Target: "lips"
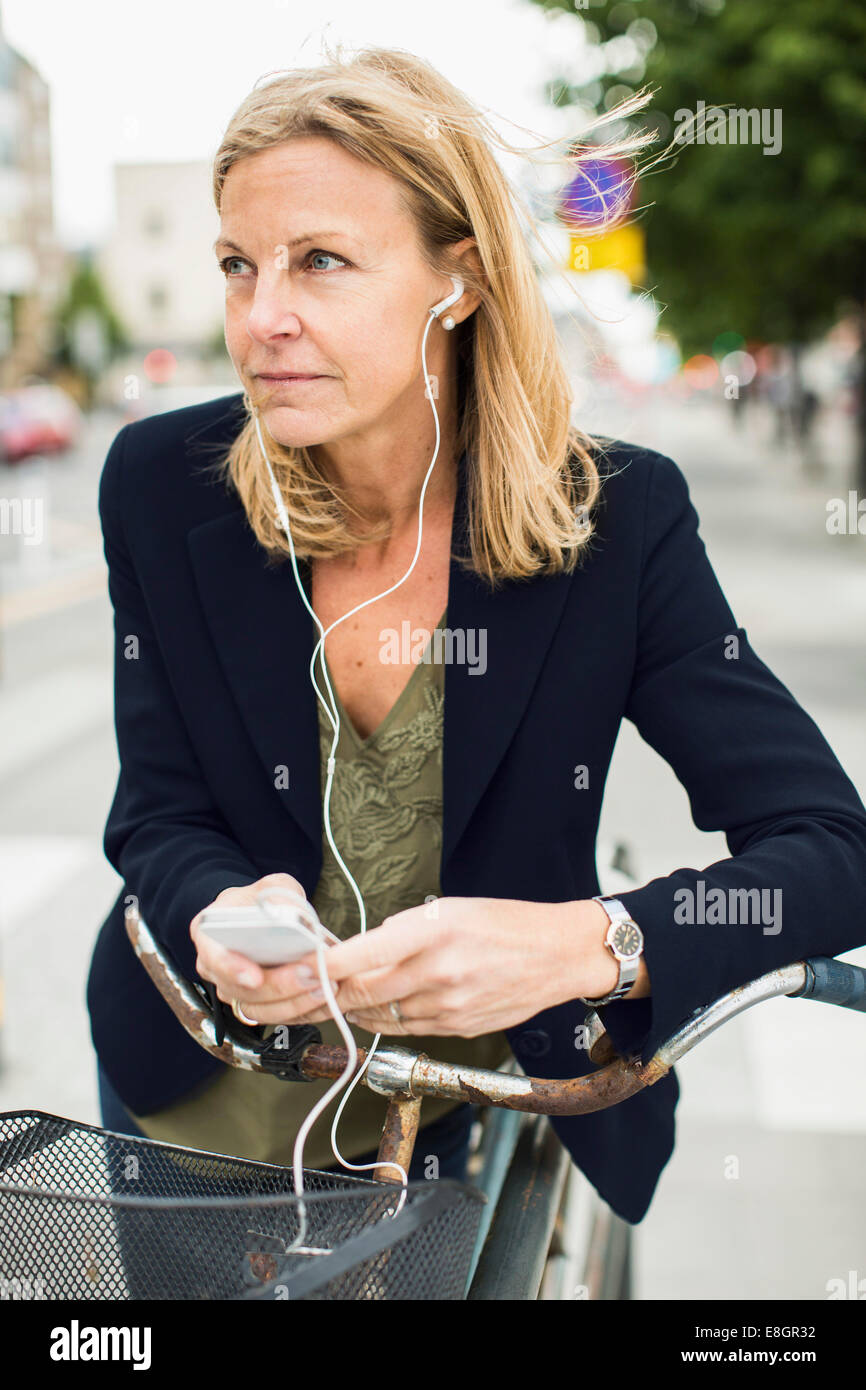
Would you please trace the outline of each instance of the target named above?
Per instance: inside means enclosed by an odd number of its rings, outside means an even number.
[[[320,374],[295,373],[258,373],[258,379],[274,381],[299,381],[319,379]]]

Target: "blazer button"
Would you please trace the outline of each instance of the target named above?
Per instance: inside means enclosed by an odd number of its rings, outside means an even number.
[[[529,1030],[520,1034],[517,1039],[521,1052],[530,1057],[536,1057],[546,1054],[551,1048],[551,1037],[545,1030]]]

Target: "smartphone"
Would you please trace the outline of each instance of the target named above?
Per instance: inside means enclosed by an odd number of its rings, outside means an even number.
[[[286,964],[302,958],[315,950],[315,938],[310,926],[294,907],[270,912],[252,905],[207,908],[203,913],[199,925],[201,932],[225,948],[237,952],[264,967]],[[339,939],[319,923],[319,931],[325,944],[331,946],[339,943]]]

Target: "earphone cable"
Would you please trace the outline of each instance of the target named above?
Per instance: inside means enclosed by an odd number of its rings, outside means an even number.
[[[288,514],[264,443],[257,409],[253,408],[253,418],[261,452],[268,471],[277,514],[288,541],[293,572],[298,591],[320,634],[310,661],[310,678],[318,698],[330,721],[334,735],[328,760],[324,802],[324,820],[327,839],[336,860],[354,893],[360,914],[360,934],[366,931],[366,912],[362,896],[334,841],[330,821],[330,796],[336,764],[336,751],[339,743],[340,717],[329,675],[325,653],[325,640],[334,628],[367,606],[392,593],[406,581],[417,563],[422,541],[424,496],[440,449],[441,430],[426,361],[426,345],[428,334],[437,313],[431,308],[422,338],[421,351],[426,395],[433,411],[436,441],[433,455],[422,486],[419,502],[418,536],[412,561],[403,577],[383,592],[363,601],[334,622],[325,630],[307,597],[299,574]],[[338,1005],[327,972],[324,943],[319,935],[314,933],[321,987],[329,1010],[347,1046],[348,1062],[342,1074],[310,1110],[296,1136],[293,1152],[294,1191],[300,1196],[303,1192],[303,1148],[310,1129],[334,1096],[346,1086],[357,1064],[357,1045]],[[396,1163],[355,1164],[341,1156],[336,1137],[338,1124],[348,1099],[372,1060],[382,1035],[376,1034],[364,1063],[345,1090],[331,1127],[331,1142],[334,1155],[343,1167],[356,1171],[385,1166],[393,1167],[400,1172],[404,1191],[398,1209],[403,1205],[408,1177],[402,1166]],[[315,663],[320,651],[322,669],[330,700],[329,704],[316,681]],[[297,1248],[300,1236],[292,1248]]]

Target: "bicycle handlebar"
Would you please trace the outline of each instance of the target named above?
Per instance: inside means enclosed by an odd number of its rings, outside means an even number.
[[[866,968],[832,958],[815,957],[771,971],[694,1012],[645,1064],[637,1057],[619,1057],[597,1014],[591,1012],[589,1057],[600,1069],[590,1076],[551,1080],[438,1062],[424,1055],[391,1044],[378,1046],[361,1082],[385,1096],[435,1096],[535,1113],[573,1115],[611,1107],[661,1079],[686,1052],[732,1017],[759,1002],[780,995],[804,997],[866,1012]],[[135,951],[150,978],[185,1030],[209,1053],[226,1064],[296,1080],[333,1079],[343,1074],[349,1057],[345,1048],[321,1044],[321,1033],[312,1025],[287,1027],[287,1045],[275,1045],[274,1036],[264,1041],[256,1032],[231,1018],[229,1024],[210,1002],[175,969],[133,906],[126,911],[125,928]],[[368,1052],[359,1047],[357,1067],[363,1066]]]
[[[866,1013],[866,969],[834,958],[814,957],[804,962],[806,969],[806,983],[802,991],[796,993],[819,1001],[831,1003]]]

